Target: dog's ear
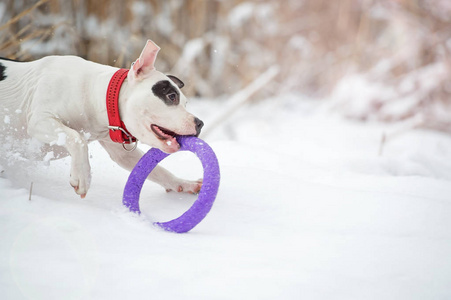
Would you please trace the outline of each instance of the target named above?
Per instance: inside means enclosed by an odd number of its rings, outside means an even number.
[[[146,75],[155,68],[154,65],[158,52],[160,49],[152,40],[148,40],[140,56],[132,65],[129,72],[128,76],[130,81],[142,80],[142,79],[146,78]]]
[[[184,87],[184,83],[178,78],[172,75],[165,75],[169,78],[177,85],[180,89]]]

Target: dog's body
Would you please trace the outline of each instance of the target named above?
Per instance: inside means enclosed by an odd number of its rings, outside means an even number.
[[[109,123],[106,104],[106,94],[109,81],[118,69],[88,61],[75,56],[49,56],[36,61],[24,63],[0,59],[0,139],[3,143],[1,156],[6,156],[7,152],[18,152],[22,156],[34,159],[47,157],[58,158],[71,155],[71,164],[70,183],[78,194],[84,197],[89,189],[91,175],[87,144],[97,139],[107,151],[113,160],[126,169],[131,170],[143,154],[139,149],[131,152],[124,151],[122,144],[113,142],[109,136]],[[173,135],[198,135],[203,123],[185,110],[186,100],[179,87],[184,86],[177,78],[165,75],[155,70],[154,64],[159,47],[149,40],[140,57],[132,66],[125,81],[122,85],[119,96],[119,115],[130,133],[140,141],[169,153],[176,152],[180,148]],[[201,181],[188,181],[179,179],[161,167],[157,167],[148,177],[168,190],[191,192],[198,192],[201,186]],[[41,143],[28,142],[31,136]]]

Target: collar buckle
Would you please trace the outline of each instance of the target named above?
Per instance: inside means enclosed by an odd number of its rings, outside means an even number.
[[[109,125],[108,128],[110,130],[115,131],[119,130],[128,137],[128,142],[126,141],[122,142],[123,149],[127,151],[127,152],[131,152],[135,150],[137,147],[138,142],[136,138],[135,138],[127,131],[123,128],[119,126],[113,126]],[[132,148],[129,149],[125,147],[125,144],[134,144]]]

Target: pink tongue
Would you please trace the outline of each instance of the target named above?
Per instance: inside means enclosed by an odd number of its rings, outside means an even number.
[[[174,137],[170,136],[172,137],[168,137],[164,142],[168,147],[171,151],[175,152],[179,150],[180,148],[180,146]]]

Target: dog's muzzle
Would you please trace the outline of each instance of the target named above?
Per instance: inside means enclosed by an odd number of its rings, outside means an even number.
[[[196,132],[196,137],[198,137],[201,132],[201,128],[202,129],[204,125],[203,121],[202,121],[196,117],[195,118],[194,120]]]

